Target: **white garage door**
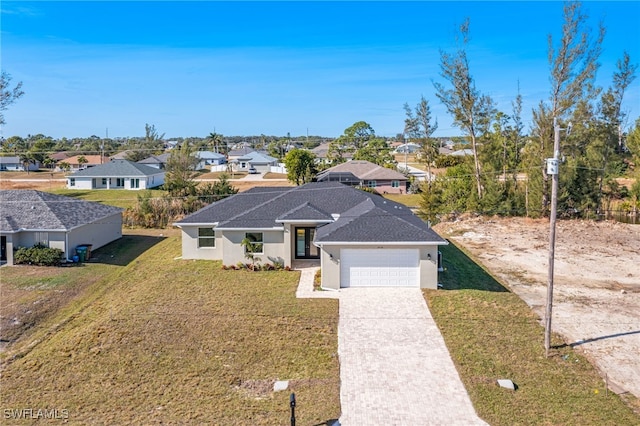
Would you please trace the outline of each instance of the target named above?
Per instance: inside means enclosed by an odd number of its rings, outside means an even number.
[[[341,287],[419,287],[419,249],[341,249]]]

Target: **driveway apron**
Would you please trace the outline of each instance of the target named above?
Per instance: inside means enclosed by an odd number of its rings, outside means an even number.
[[[355,288],[340,290],[339,336],[339,346],[342,414],[340,420],[340,425],[482,425],[486,424],[477,416],[448,352],[441,334],[432,317],[420,290],[412,288]]]

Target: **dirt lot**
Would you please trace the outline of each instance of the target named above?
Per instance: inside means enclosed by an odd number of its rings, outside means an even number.
[[[558,222],[556,239],[552,330],[562,335],[568,344],[582,350],[595,364],[612,389],[618,393],[629,392],[640,398],[640,225],[631,225],[612,222],[596,222],[575,220]],[[549,225],[548,220],[481,218],[473,218],[452,222],[440,223],[434,227],[439,233],[463,247],[522,299],[540,316],[542,322],[544,317],[548,276],[548,253]]]

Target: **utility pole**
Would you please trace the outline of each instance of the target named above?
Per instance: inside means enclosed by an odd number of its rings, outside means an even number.
[[[556,231],[557,202],[559,178],[558,173],[560,157],[560,131],[562,130],[557,123],[556,118],[554,118],[554,157],[547,159],[547,174],[552,175],[552,184],[550,222],[549,247],[548,270],[548,279],[547,296],[545,316],[545,357],[549,356],[551,333],[553,294],[554,276],[555,240]],[[566,130],[568,136],[571,130],[571,124],[569,124]]]

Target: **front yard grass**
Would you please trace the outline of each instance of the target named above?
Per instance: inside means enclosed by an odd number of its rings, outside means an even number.
[[[167,194],[166,191],[154,189],[148,190],[136,191],[120,189],[96,189],[92,190],[70,189],[57,189],[50,192],[61,195],[78,198],[88,201],[92,201],[123,208],[133,207],[137,204],[138,196],[142,196],[146,191],[150,191],[152,197],[161,197]]]
[[[105,257],[111,264],[89,263],[77,268],[59,268],[61,274],[78,271],[77,276],[67,275],[65,286],[80,285],[88,270],[101,277],[27,336],[9,347],[3,355],[1,398],[3,409],[18,409],[26,407],[69,410],[69,422],[73,424],[150,424],[239,424],[256,425],[287,424],[289,420],[289,393],[295,391],[298,404],[296,413],[299,424],[319,424],[338,417],[340,413],[337,344],[338,304],[336,300],[299,300],[294,297],[300,273],[283,271],[254,272],[222,270],[220,262],[180,260],[180,237],[173,233],[139,249],[135,243],[123,253]],[[290,391],[274,393],[271,389],[275,379],[290,380]],[[30,286],[28,281],[15,282],[5,272],[3,268],[3,285]]]
[[[508,291],[451,242],[449,246],[442,247],[445,270],[440,276],[444,290],[425,290],[424,294],[433,316],[443,335],[450,353],[478,414],[491,425],[640,425],[640,417],[618,396],[606,390],[602,379],[588,360],[577,351],[564,346],[560,336],[553,335],[551,356],[546,359],[544,349],[544,330],[535,314],[517,295]],[[496,379],[511,379],[519,388],[514,392],[497,386]],[[629,405],[637,404],[637,399],[629,397]]]

